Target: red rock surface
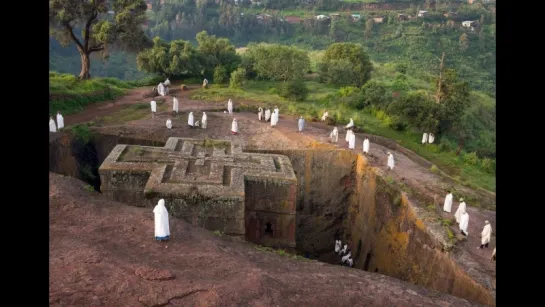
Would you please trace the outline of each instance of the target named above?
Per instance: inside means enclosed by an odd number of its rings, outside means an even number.
[[[50,173],[50,306],[458,306],[476,306],[465,300],[427,290],[383,275],[312,261],[296,259],[292,257],[258,250],[255,246],[248,243],[235,241],[227,237],[218,237],[203,229],[193,227],[181,220],[171,219],[171,242],[158,242],[153,239],[153,215],[151,209],[133,207],[110,201],[95,192],[89,191],[84,183],[72,178]]]

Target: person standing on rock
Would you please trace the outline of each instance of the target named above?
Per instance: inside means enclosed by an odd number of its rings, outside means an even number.
[[[466,203],[465,203],[463,198],[460,198],[460,203],[455,213],[455,217],[456,221],[459,225],[461,217],[461,216],[465,211],[466,213]]]
[[[488,220],[486,220],[485,223],[485,225],[482,232],[481,233],[481,245],[477,248],[479,249],[488,248],[489,243],[491,238],[492,229],[490,224]]]
[[[349,149],[355,149],[355,142],[356,138],[354,133],[353,132],[350,134],[349,141]]]
[[[263,117],[263,109],[264,108],[260,107],[258,109],[258,120],[261,121],[262,121]]]
[[[49,126],[49,131],[52,132],[57,132],[57,130],[55,122],[53,118],[53,116],[50,117]]]
[[[155,100],[152,100],[150,104],[151,106],[152,118],[156,117],[155,116],[155,115],[157,108],[157,104]]]
[[[369,150],[370,144],[369,139],[366,137],[364,137],[363,146],[363,153],[365,154],[369,154]]]
[[[428,133],[423,133],[422,141],[422,145],[425,145],[428,141]]]
[[[204,111],[202,116],[201,123],[201,127],[202,129],[206,129],[207,127],[207,115]]]
[[[189,124],[190,128],[193,128],[195,123],[194,121],[194,117],[193,112],[190,112],[188,116],[188,126]]]
[[[271,118],[271,112],[269,108],[268,107],[265,111],[265,121],[268,122]]]
[[[61,111],[58,111],[56,116],[57,122],[57,129],[59,130],[63,128],[64,128],[64,119],[61,113],[59,112]]]
[[[279,120],[279,111],[277,107],[275,105],[275,107],[272,114],[271,119],[271,127],[275,127],[277,124]]]
[[[338,141],[338,128],[336,127],[335,126],[333,130],[330,134],[330,138],[332,143],[337,143]]]
[[[233,104],[232,99],[229,99],[228,102],[227,106],[227,110],[230,116],[231,115],[233,114]]]
[[[450,190],[448,190],[448,192],[445,198],[444,204],[443,211],[446,212],[450,213],[451,211],[453,200],[453,196]]]
[[[168,77],[164,83],[165,86],[170,86],[171,84],[171,82],[170,81]]]
[[[232,125],[231,132],[233,135],[237,135],[238,133],[238,123],[236,118],[234,118],[232,122]]]
[[[466,236],[468,235],[468,228],[469,216],[467,212],[465,212],[461,214],[459,228],[460,226],[461,233]]]
[[[354,127],[354,122],[352,118],[351,117],[349,122],[345,127],[346,129],[350,129]]]
[[[433,133],[429,133],[428,137],[428,141],[430,145],[431,144],[434,142],[434,135]]]
[[[167,118],[166,125],[166,127],[170,130],[172,127],[172,123],[170,118]]]
[[[179,102],[177,98],[175,97],[173,97],[173,112],[177,114],[179,113]]]
[[[394,166],[395,166],[394,157],[392,153],[388,152],[387,155],[388,155],[387,168],[389,170],[393,170]]]
[[[338,254],[341,248],[342,244],[341,240],[338,237],[335,242],[335,253],[337,253]]]
[[[203,81],[202,88],[206,89],[208,86],[208,80],[205,78]]]
[[[350,135],[353,133],[352,130],[347,130],[346,133],[345,139],[346,143],[349,143],[350,139]]]
[[[158,94],[161,96],[165,96],[166,94],[165,87],[163,83],[159,83],[157,90],[158,88]]]
[[[169,221],[169,217],[168,212],[166,208],[164,199],[160,199],[158,203],[155,207],[153,211],[154,215],[155,229],[155,239],[159,241],[169,240],[170,238]]]
[[[321,121],[326,121],[326,120],[328,116],[328,112],[329,111],[325,110],[321,118]]]
[[[299,120],[298,121],[298,132],[302,132],[303,131],[305,122],[303,116],[300,116]]]

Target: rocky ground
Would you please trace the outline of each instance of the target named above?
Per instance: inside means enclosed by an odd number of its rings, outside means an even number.
[[[206,230],[193,227],[181,220],[171,219],[170,226],[172,238],[170,242],[158,242],[153,239],[153,215],[150,209],[133,207],[110,201],[88,188],[86,184],[73,178],[50,173],[50,306],[457,306],[476,306],[466,301],[452,296],[434,292],[382,275],[258,250],[255,245],[217,236]]]

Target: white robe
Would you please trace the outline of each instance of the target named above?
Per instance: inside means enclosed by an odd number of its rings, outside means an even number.
[[[233,103],[231,99],[229,99],[227,107],[228,113],[231,114],[233,113]]]
[[[173,128],[172,127],[172,123],[170,119],[167,119],[166,123],[166,127],[169,129]]]
[[[341,247],[342,244],[340,240],[336,240],[335,245],[335,253],[338,253],[340,251]]]
[[[271,126],[276,126],[278,122],[279,116],[279,114],[277,112],[278,109],[275,109],[272,114],[271,119]]]
[[[348,253],[344,256],[341,258],[341,262],[343,263],[346,262],[350,257],[351,259],[351,252]]]
[[[266,109],[265,112],[265,121],[269,121],[267,120],[271,119],[271,111],[268,109]]]
[[[188,125],[193,126],[194,126],[194,117],[193,112],[190,112],[190,113],[188,117]]]
[[[349,149],[355,149],[355,142],[356,138],[354,133],[351,133],[349,141]]]
[[[238,133],[238,122],[235,120],[232,121],[232,126],[231,131],[235,133]]]
[[[177,98],[175,96],[173,99],[173,111],[177,113],[179,112],[179,102]]]
[[[431,133],[429,133],[428,137],[428,141],[430,144],[434,142],[434,135]]]
[[[261,121],[263,117],[263,110],[264,109],[260,108],[258,110],[258,120]]]
[[[428,133],[424,133],[422,139],[422,144],[425,144],[428,140]]]
[[[393,169],[395,165],[394,158],[392,154],[391,153],[388,157],[388,159],[387,166],[391,169]]]
[[[330,134],[330,137],[332,142],[337,143],[338,141],[338,128],[337,130],[336,126]]]
[[[369,144],[369,139],[365,139],[363,142],[363,152],[367,153],[369,152],[370,142]]]
[[[453,197],[452,193],[450,193],[446,195],[444,203],[444,207],[443,210],[450,213],[451,211],[453,201]]]
[[[161,199],[155,207],[153,211],[154,215],[155,229],[155,238],[158,239],[168,238],[170,236],[169,223],[169,217],[168,212],[166,208],[164,199]]]
[[[298,121],[298,128],[299,132],[302,132],[304,128],[304,119],[302,118],[301,117]]]
[[[158,94],[161,96],[165,96],[165,86],[161,83],[160,83],[157,88]]]
[[[62,115],[61,114],[57,114],[56,118],[57,120],[57,127],[59,130],[63,128],[64,128],[64,119]]]
[[[206,86],[208,85],[208,80],[206,79],[203,80],[203,85]]]
[[[469,216],[466,211],[465,213],[462,214],[460,218],[460,226],[459,224],[460,230],[462,230],[467,236],[468,234],[468,228]]]
[[[203,112],[202,118],[201,121],[201,127],[204,129],[208,128],[207,127],[207,114]]]
[[[349,142],[350,138],[350,136],[353,132],[351,130],[347,130],[346,136],[345,137],[345,141],[348,142]]]
[[[57,131],[55,121],[52,119],[50,119],[49,124],[49,131],[51,132],[55,132]]]
[[[457,223],[460,223],[460,219],[462,214],[465,212],[466,212],[466,204],[465,202],[461,202],[455,213],[455,218]]]
[[[349,123],[347,124],[345,128],[350,128],[354,126],[354,123],[352,118],[351,118]]]
[[[157,106],[156,101],[152,100],[150,104],[151,104],[151,111],[155,113],[157,108]]]
[[[351,258],[350,257],[347,261],[347,263],[349,267],[353,267],[353,259]]]
[[[483,245],[489,243],[491,238],[492,229],[490,224],[486,224],[483,229],[482,233],[481,234],[481,244]]]
[[[341,255],[345,253],[347,249],[347,245],[346,243],[340,251],[339,250],[339,255]]]
[[[328,116],[328,112],[326,112],[328,111],[324,112],[322,118],[321,116],[321,121],[325,121],[326,120]]]
[[[170,86],[171,84],[169,79],[167,78],[165,82],[164,83],[165,86]]]

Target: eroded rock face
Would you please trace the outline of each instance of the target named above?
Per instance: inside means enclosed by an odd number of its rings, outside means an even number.
[[[244,242],[233,242],[227,237],[217,237],[202,228],[195,228],[181,219],[171,219],[171,240],[167,243],[153,241],[153,215],[149,213],[150,209],[133,207],[105,199],[102,195],[86,190],[84,182],[50,172],[50,306],[163,306],[167,304],[175,306],[332,306],[478,306],[463,299],[430,291],[390,277],[314,261],[302,260],[258,250],[254,245]],[[94,255],[99,249],[101,261],[96,262],[72,261],[71,255]],[[156,276],[177,276],[173,279],[141,278],[145,276],[151,277]]]

